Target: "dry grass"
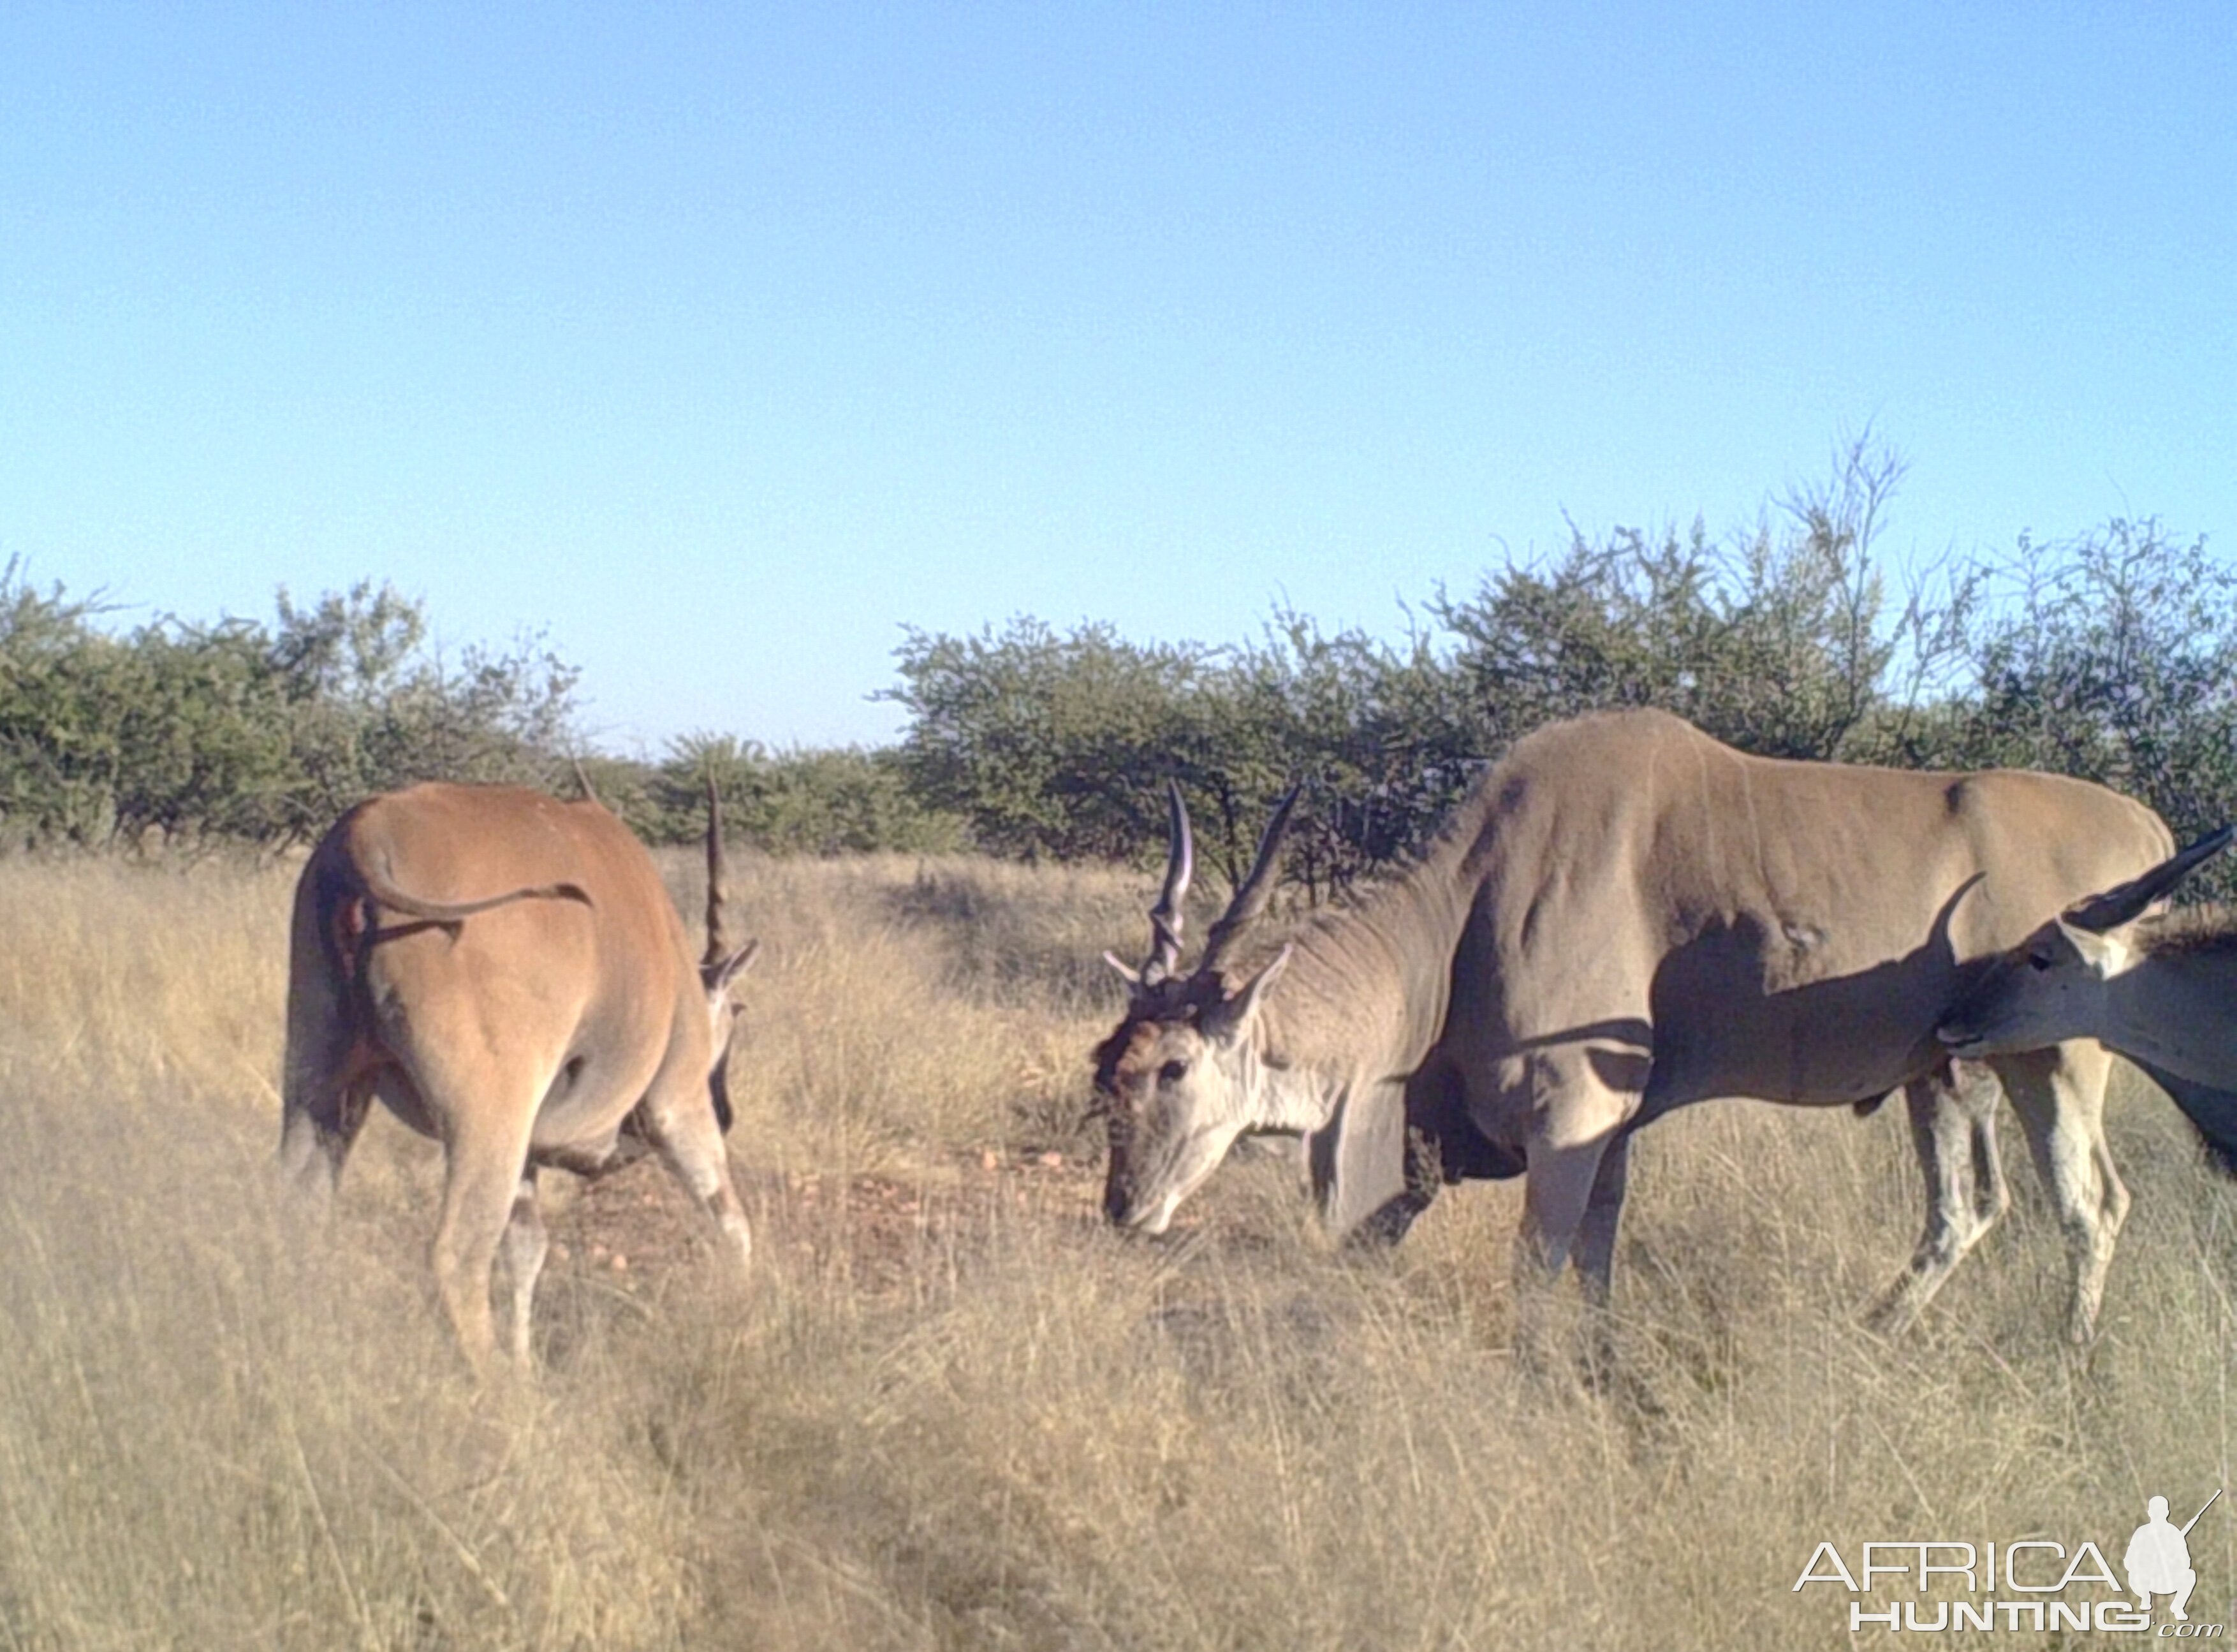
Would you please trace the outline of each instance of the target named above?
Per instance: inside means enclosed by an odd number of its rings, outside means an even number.
[[[1517,1372],[1508,1353],[1510,1187],[1460,1189],[1392,1259],[1331,1255],[1276,1162],[1229,1166],[1180,1243],[1124,1244],[1098,1228],[1078,1119],[1088,1048],[1115,1005],[1096,953],[1138,944],[1140,890],[1126,879],[946,861],[743,866],[736,892],[769,951],[745,984],[752,1011],[733,1148],[758,1220],[762,1267],[748,1292],[716,1276],[649,1165],[571,1202],[540,1304],[538,1383],[477,1392],[459,1373],[424,1298],[432,1152],[385,1123],[360,1148],[333,1231],[307,1241],[280,1227],[265,1198],[284,969],[285,870],[0,863],[0,1648],[1365,1648],[1837,1645],[1847,1634],[1839,1597],[1789,1589],[1817,1540],[2074,1535],[2117,1551],[2150,1491],[2192,1504],[2231,1478],[2231,1205],[2155,1097],[2120,1097],[2114,1142],[2137,1196],[2095,1358],[2080,1366],[2056,1343],[2064,1280],[2057,1237],[2023,1164],[2013,1221],[1965,1266],[1917,1334],[1891,1347],[1861,1334],[1852,1317],[1907,1253],[1918,1205],[1900,1122],[1726,1104],[1661,1124],[1642,1139],[1618,1292],[1624,1380],[1605,1395]],[[2237,1520],[2194,1532],[2201,1619],[2227,1619]]]

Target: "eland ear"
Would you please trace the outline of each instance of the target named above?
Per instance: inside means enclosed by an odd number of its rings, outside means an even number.
[[[1287,968],[1294,954],[1295,942],[1285,944],[1278,953],[1241,987],[1224,999],[1217,1014],[1223,1030],[1231,1031],[1247,1026],[1257,1011],[1264,993]]]
[[[759,938],[749,940],[719,962],[702,965],[703,980],[709,995],[723,992],[748,968],[758,955],[761,946]]]
[[[2108,932],[2094,930],[2073,922],[2070,914],[2054,919],[2058,934],[2085,968],[2102,979],[2110,973],[2125,951]]]

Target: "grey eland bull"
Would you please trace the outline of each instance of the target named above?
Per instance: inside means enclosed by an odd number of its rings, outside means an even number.
[[[2237,909],[2221,905],[2153,914],[2148,910],[2200,865],[2227,846],[2237,832],[2226,826],[2128,883],[2074,905],[1991,964],[1938,1030],[1942,1042],[1957,1055],[1984,1056],[2055,1039],[2092,1037],[2137,1064],[2177,1102],[2223,1168],[2237,1172]]]
[[[1806,1105],[1867,1104],[1901,1087],[1928,1192],[1927,1221],[1913,1258],[1872,1316],[1890,1332],[1908,1325],[2004,1207],[1993,1140],[1994,1087],[1955,1077],[1935,1028],[1990,958],[2023,937],[2044,912],[2162,858],[2173,840],[2150,810],[2095,785],[2036,773],[1930,773],[1749,757],[1660,711],[1594,714],[1534,732],[1488,773],[1410,868],[1352,906],[1269,935],[1263,919],[1287,805],[1192,971],[1181,971],[1181,908],[1191,859],[1186,814],[1175,793],[1172,851],[1145,964],[1131,970],[1128,1013],[1096,1056],[1110,1144],[1105,1214],[1122,1227],[1158,1233],[1244,1131],[1302,1133],[1317,1198],[1336,1231],[1398,1237],[1444,1181],[1528,1174],[1516,1269],[1522,1283],[1577,1263],[1589,1298],[1606,1300],[1633,1131],[1675,1109],[1719,1096]],[[2094,1042],[2076,1040],[1988,1058],[2016,1106],[2070,1247],[2070,1334],[2089,1338],[2128,1198],[2104,1146],[2100,1113],[2110,1057]]]
[[[706,951],[698,960],[645,847],[597,801],[568,803],[523,788],[429,784],[368,800],[341,816],[311,855],[298,881],[293,918],[280,1162],[286,1178],[323,1207],[376,1097],[407,1126],[445,1143],[446,1175],[431,1260],[440,1301],[465,1354],[479,1369],[494,1356],[491,1274],[502,1241],[511,1275],[510,1350],[518,1361],[528,1358],[531,1302],[548,1243],[535,1198],[538,1169],[551,1165],[592,1177],[654,1150],[715,1221],[741,1267],[751,1254],[749,1227],[729,1171],[723,1137],[730,1122],[723,1070],[738,1010],[728,991],[757,946],[726,943],[720,819],[710,788]]]

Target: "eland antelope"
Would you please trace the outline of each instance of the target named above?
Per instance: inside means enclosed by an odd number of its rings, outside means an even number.
[[[1659,710],[1590,714],[1534,732],[1491,769],[1409,870],[1351,906],[1269,935],[1262,920],[1289,807],[1285,801],[1194,970],[1181,970],[1181,912],[1192,859],[1186,812],[1174,792],[1171,856],[1143,966],[1117,965],[1132,987],[1125,1018],[1097,1051],[1097,1086],[1110,1140],[1105,1211],[1119,1226],[1158,1233],[1244,1132],[1301,1133],[1317,1197],[1336,1231],[1397,1237],[1443,1181],[1528,1174],[1517,1278],[1548,1278],[1574,1258],[1594,1300],[1608,1289],[1631,1133],[1675,1109],[1719,1096],[1861,1108],[1902,1087],[1929,1197],[1917,1253],[1873,1315],[1889,1331],[1906,1326],[2004,1207],[1993,1140],[1994,1087],[1956,1079],[1935,1028],[1990,957],[2026,935],[2043,912],[2161,858],[2172,839],[2150,810],[2090,783],[2029,772],[1917,773],[1746,756]],[[2110,1057],[2095,1043],[2078,1040],[1988,1057],[2019,1112],[2070,1247],[2070,1334],[2089,1338],[2127,1197],[2104,1147],[2100,1113]]]
[[[280,1158],[284,1176],[323,1207],[376,1096],[405,1124],[444,1143],[446,1176],[431,1258],[439,1294],[462,1350],[478,1369],[494,1356],[491,1273],[501,1241],[511,1275],[510,1352],[526,1361],[531,1296],[548,1244],[536,1201],[537,1172],[548,1164],[593,1177],[654,1149],[716,1222],[739,1266],[749,1259],[749,1230],[729,1171],[723,1136],[731,1122],[723,1072],[738,1009],[728,991],[758,943],[731,949],[724,938],[721,823],[710,786],[705,952],[698,960],[645,847],[597,802],[567,803],[522,788],[427,783],[358,804],[329,829],[300,873],[294,909]]]
[[[2130,882],[2074,905],[1994,962],[1938,1030],[1942,1042],[1956,1054],[1983,1056],[2060,1039],[2093,1037],[2141,1067],[2178,1103],[2223,1166],[2237,1171],[2237,909],[2214,905],[2146,916],[2148,910],[2198,866],[2228,846],[2236,832],[2226,826]]]

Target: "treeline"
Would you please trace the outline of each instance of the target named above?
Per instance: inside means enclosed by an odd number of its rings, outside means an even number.
[[[1064,631],[1027,617],[966,636],[907,631],[887,696],[907,713],[907,734],[893,748],[773,752],[731,735],[693,735],[654,762],[588,752],[577,729],[573,671],[535,642],[440,657],[417,604],[369,585],[299,609],[282,594],[274,622],[159,621],[118,635],[89,605],[0,575],[0,833],[14,844],[302,839],[360,795],[423,777],[525,780],[568,793],[581,776],[648,838],[680,841],[699,830],[705,777],[716,779],[738,837],[778,852],[968,847],[1021,858],[1152,859],[1163,848],[1165,779],[1187,789],[1206,857],[1232,875],[1247,859],[1272,800],[1293,783],[1306,788],[1289,871],[1315,892],[1340,886],[1419,844],[1481,767],[1541,722],[1599,707],[1661,705],[1742,748],[1771,755],[1937,767],[2036,767],[2088,777],[2144,800],[2184,834],[2237,818],[2237,578],[2198,542],[2169,537],[2155,520],[2115,520],[2069,542],[2022,540],[2008,557],[1950,559],[1897,589],[1877,547],[1900,464],[1865,443],[1843,451],[1825,484],[1790,491],[1745,532],[1578,533],[1551,559],[1493,570],[1469,593],[1437,592],[1399,643],[1278,611],[1257,640],[1234,646],[1132,642],[1094,622]]]
[[[975,843],[1003,854],[1154,859],[1163,843],[1162,777],[1182,781],[1202,840],[1232,876],[1281,790],[1302,781],[1310,804],[1291,833],[1290,875],[1314,888],[1341,885],[1422,841],[1481,767],[1541,723],[1594,708],[1659,705],[1741,748],[1766,755],[1942,768],[2035,767],[2094,779],[2150,803],[2183,835],[2237,818],[2237,579],[2198,542],[2171,539],[2155,521],[2115,521],[2069,543],[2021,542],[2003,560],[1950,559],[1894,589],[1877,548],[1900,464],[1862,444],[1843,452],[1826,484],[1790,492],[1748,532],[1713,542],[1705,531],[1573,536],[1558,557],[1489,572],[1473,593],[1438,592],[1409,639],[1397,645],[1279,613],[1258,641],[1235,648],[1130,644],[1100,624],[1060,632],[1030,618],[967,637],[909,633],[894,697],[911,715],[899,758],[912,790],[929,806],[961,818]]]
[[[685,841],[704,830],[704,781],[716,779],[736,835],[778,852],[960,846],[962,826],[914,803],[894,753],[849,749],[773,753],[752,742],[709,735],[677,741],[661,762],[598,755],[584,749],[574,701],[577,672],[533,638],[501,649],[471,646],[449,657],[430,646],[423,606],[371,582],[299,608],[283,590],[272,623],[234,618],[208,625],[166,616],[121,633],[102,627],[100,602],[32,583],[12,561],[0,573],[0,846],[199,847],[236,842],[276,849],[315,838],[342,810],[369,794],[426,779],[526,783],[568,795],[585,781],[651,840]]]
[[[279,844],[315,832],[342,806],[369,792],[428,773],[496,779],[536,779],[568,728],[575,673],[531,643],[502,653],[473,648],[450,661],[426,648],[426,619],[418,605],[367,584],[300,609],[282,591],[272,625],[231,618],[208,625],[167,616],[119,635],[101,627],[98,599],[71,599],[59,585],[41,591],[12,560],[0,576],[0,819],[13,843],[97,845],[232,839]]]

